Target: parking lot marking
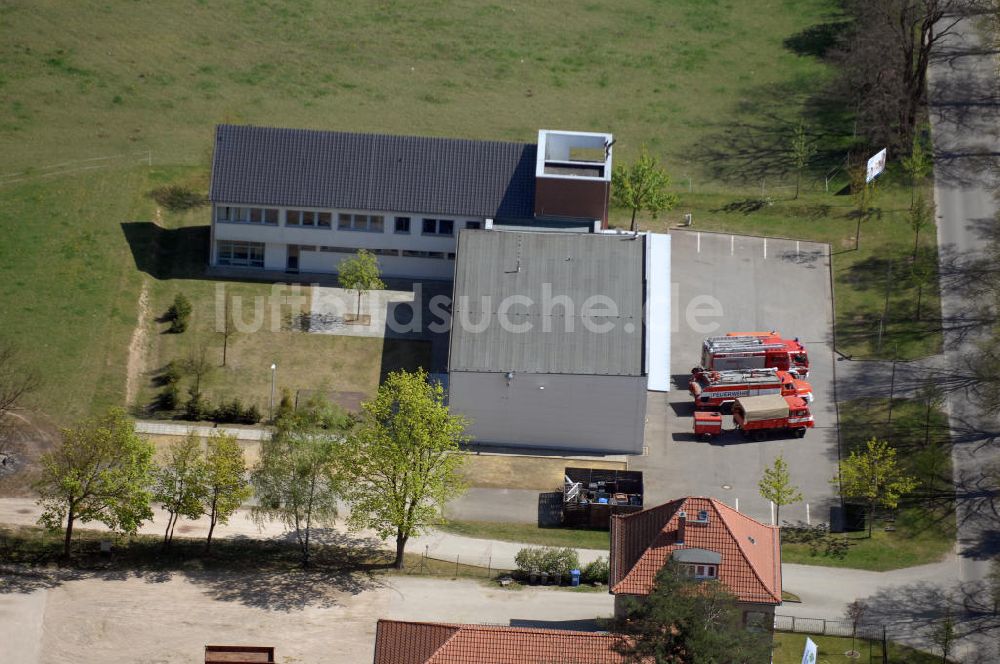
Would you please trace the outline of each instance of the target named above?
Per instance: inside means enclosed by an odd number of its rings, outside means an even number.
[[[697,249],[697,253],[700,253],[701,236],[699,231],[696,235],[697,240],[696,243]]]
[[[797,258],[800,254],[800,241],[796,241],[796,256]]]
[[[731,235],[731,256],[734,255],[734,245],[735,239],[734,235]]]
[[[766,261],[767,257],[767,239],[765,236],[763,244],[763,256]]]

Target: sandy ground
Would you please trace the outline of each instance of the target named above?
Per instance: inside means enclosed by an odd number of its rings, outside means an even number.
[[[376,623],[379,617],[418,620],[579,627],[593,626],[592,618],[610,616],[613,611],[612,597],[606,593],[530,588],[512,592],[476,582],[406,577],[378,578],[358,588],[325,587],[303,580],[299,588],[270,589],[253,577],[238,578],[194,572],[142,576],[100,575],[80,580],[28,579],[21,590],[0,594],[0,661],[9,664],[38,664],[187,663],[200,661],[205,644],[273,645],[280,661],[349,664],[372,661]]]

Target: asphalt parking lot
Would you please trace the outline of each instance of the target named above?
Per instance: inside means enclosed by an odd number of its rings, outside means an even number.
[[[827,245],[811,243],[689,231],[672,232],[673,323],[671,357],[674,388],[669,394],[648,392],[645,456],[630,458],[630,468],[644,471],[645,503],[648,507],[685,495],[708,495],[719,499],[764,522],[771,522],[771,506],[759,495],[757,484],[764,470],[781,453],[789,465],[792,478],[803,493],[804,501],[781,510],[781,521],[806,521],[808,504],[811,523],[827,522],[836,496],[830,481],[837,469],[836,417],[833,399],[833,371],[832,302]],[[815,398],[811,408],[817,426],[802,439],[776,438],[761,442],[747,442],[735,431],[710,444],[696,439],[691,431],[693,404],[686,387],[691,368],[699,365],[701,342],[706,335],[753,330],[775,330],[787,337],[798,337],[806,346],[810,359],[810,378]],[[731,418],[726,417],[725,428],[732,428]],[[713,298],[719,306],[711,312]]]

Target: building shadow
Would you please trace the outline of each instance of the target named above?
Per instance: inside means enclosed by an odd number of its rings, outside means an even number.
[[[137,269],[158,280],[179,279],[204,279],[208,263],[210,226],[196,226],[173,229],[164,228],[150,221],[129,221],[121,224],[122,231],[128,243]]]

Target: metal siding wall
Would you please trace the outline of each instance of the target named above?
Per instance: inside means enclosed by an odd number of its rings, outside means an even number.
[[[449,396],[451,408],[472,420],[468,431],[477,443],[596,452],[637,454],[642,453],[645,415],[646,377],[537,374],[517,373],[508,387],[504,373],[453,372],[449,376]]]

